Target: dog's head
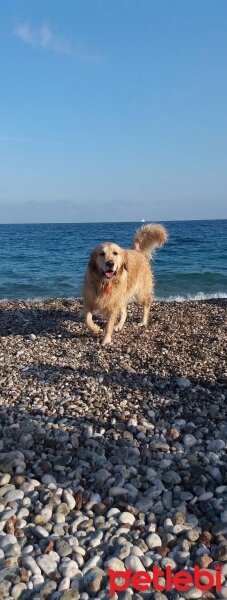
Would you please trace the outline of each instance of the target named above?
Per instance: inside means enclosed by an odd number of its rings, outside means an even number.
[[[106,242],[108,243],[104,243],[94,250],[92,252],[90,256],[89,267],[92,270],[98,272],[107,279],[111,279],[115,277],[118,273],[125,269],[127,270],[127,254],[125,250],[114,243],[110,243]]]

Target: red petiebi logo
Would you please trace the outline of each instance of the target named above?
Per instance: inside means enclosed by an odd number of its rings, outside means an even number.
[[[203,592],[208,591],[214,588],[218,591],[221,589],[221,566],[217,565],[212,573],[210,570],[200,569],[197,565],[193,569],[193,574],[183,570],[173,573],[172,567],[167,566],[165,572],[161,570],[158,566],[155,566],[151,572],[140,571],[136,572],[131,569],[124,571],[116,571],[109,569],[108,574],[110,582],[110,594],[111,598],[117,591],[124,591],[130,587],[137,591],[143,592],[148,591],[151,586],[154,590],[162,592],[165,591],[170,591],[174,589],[178,591],[189,591],[192,585],[196,587]],[[159,581],[160,578],[165,579],[165,585],[161,584]]]

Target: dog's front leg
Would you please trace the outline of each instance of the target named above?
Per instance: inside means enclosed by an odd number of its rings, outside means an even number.
[[[107,316],[107,324],[105,332],[105,335],[102,344],[103,346],[109,344],[111,344],[112,333],[113,333],[114,328],[118,315],[119,311],[116,311]]]
[[[86,309],[85,312],[85,322],[89,330],[96,334],[100,331],[100,327],[94,323],[92,313],[90,310]]]

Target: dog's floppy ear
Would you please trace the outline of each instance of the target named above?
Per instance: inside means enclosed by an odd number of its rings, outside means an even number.
[[[89,261],[88,266],[91,271],[93,271],[97,270],[97,265],[96,261],[97,255],[97,251],[96,249],[91,252]]]
[[[126,251],[124,251],[123,266],[123,267],[127,272],[128,270],[128,256]]]

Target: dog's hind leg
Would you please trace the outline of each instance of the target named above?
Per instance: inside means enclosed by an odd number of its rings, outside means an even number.
[[[143,317],[141,321],[138,325],[141,326],[146,326],[148,322],[149,314],[152,300],[153,296],[153,282],[151,273],[149,268],[143,279],[140,279],[140,284],[137,289],[136,296],[136,300],[139,305],[143,307]]]
[[[150,288],[149,288],[145,290],[141,290],[139,295],[137,296],[137,300],[139,304],[143,307],[143,317],[141,321],[138,325],[141,326],[146,326],[148,322],[149,315],[152,299],[152,292]]]
[[[139,326],[146,326],[148,322],[149,315],[151,303],[151,301],[150,299],[143,303],[143,318],[141,322],[139,322]]]
[[[94,323],[92,313],[90,310],[86,309],[85,310],[85,322],[89,330],[96,334],[99,333],[100,329],[100,327]]]
[[[115,331],[121,331],[125,323],[127,316],[127,306],[123,306],[121,309],[120,318],[119,322],[115,327]]]

